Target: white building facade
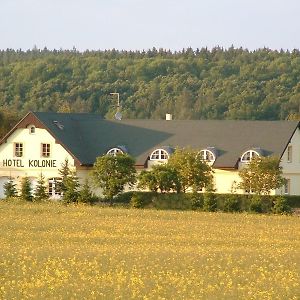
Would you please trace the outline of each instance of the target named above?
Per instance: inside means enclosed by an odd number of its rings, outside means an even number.
[[[18,185],[23,177],[28,177],[32,184],[33,190],[41,174],[45,177],[48,187],[49,195],[54,198],[59,196],[55,188],[59,177],[59,170],[66,159],[74,170],[82,183],[89,177],[89,173],[97,156],[121,152],[131,154],[136,160],[137,169],[147,169],[157,162],[166,162],[174,149],[188,147],[199,150],[205,160],[211,164],[214,170],[214,182],[217,193],[229,193],[233,191],[234,187],[240,180],[238,173],[239,169],[255,156],[275,155],[281,158],[281,164],[287,184],[279,190],[273,191],[273,194],[281,194],[300,195],[300,132],[298,122],[292,121],[221,121],[133,120],[117,121],[103,120],[100,116],[92,114],[77,114],[37,113],[29,112],[2,140],[0,146],[0,198],[4,198],[4,185],[11,177]],[[240,194],[245,191],[237,190]]]

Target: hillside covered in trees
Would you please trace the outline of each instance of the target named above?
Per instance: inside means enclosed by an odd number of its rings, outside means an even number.
[[[45,50],[34,49],[26,51],[4,50],[0,52],[0,105],[1,109],[0,122],[8,117],[25,115],[29,110],[37,111],[92,112],[111,118],[116,110],[116,97],[109,96],[111,92],[119,92],[124,118],[164,118],[165,113],[172,113],[176,119],[257,119],[270,120],[285,119],[289,114],[299,112],[300,100],[300,51],[273,51],[266,48],[251,52],[246,49],[236,49],[232,47],[225,50],[218,47],[210,50],[204,48],[199,50],[188,49],[178,52],[153,49],[146,51],[90,51],[80,52],[73,50]]]

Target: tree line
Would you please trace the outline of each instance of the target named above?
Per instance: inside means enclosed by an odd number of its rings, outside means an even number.
[[[110,96],[110,92],[119,92],[124,118],[148,118],[157,119],[164,118],[165,113],[172,113],[176,119],[243,119],[272,120],[285,119],[288,115],[299,112],[300,102],[300,52],[296,49],[292,51],[278,51],[265,48],[252,51],[245,49],[231,47],[227,49],[216,47],[210,50],[205,48],[195,50],[191,48],[176,52],[155,48],[145,51],[119,51],[114,49],[102,51],[52,50],[35,48],[27,51],[9,49],[0,51],[0,105],[3,115],[8,111],[18,116],[23,115],[29,111],[86,112],[99,113],[102,117],[112,118],[116,110],[116,99]],[[1,120],[1,127],[6,127]]]

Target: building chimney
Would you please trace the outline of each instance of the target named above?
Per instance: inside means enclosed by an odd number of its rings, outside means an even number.
[[[170,121],[171,119],[172,121],[172,114],[168,114],[167,112],[166,116],[166,120]]]

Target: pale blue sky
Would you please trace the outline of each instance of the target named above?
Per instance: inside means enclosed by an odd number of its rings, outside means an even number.
[[[60,49],[70,49],[74,46],[80,50],[90,49],[101,50],[113,48],[131,50],[140,49],[148,49],[153,47],[180,50],[188,47],[199,48],[219,45],[226,48],[231,46],[247,48],[251,50],[266,46],[272,49],[289,49],[300,48],[300,0],[172,0],[43,0],[0,0],[0,49],[13,48],[31,49],[35,45],[39,48]]]

